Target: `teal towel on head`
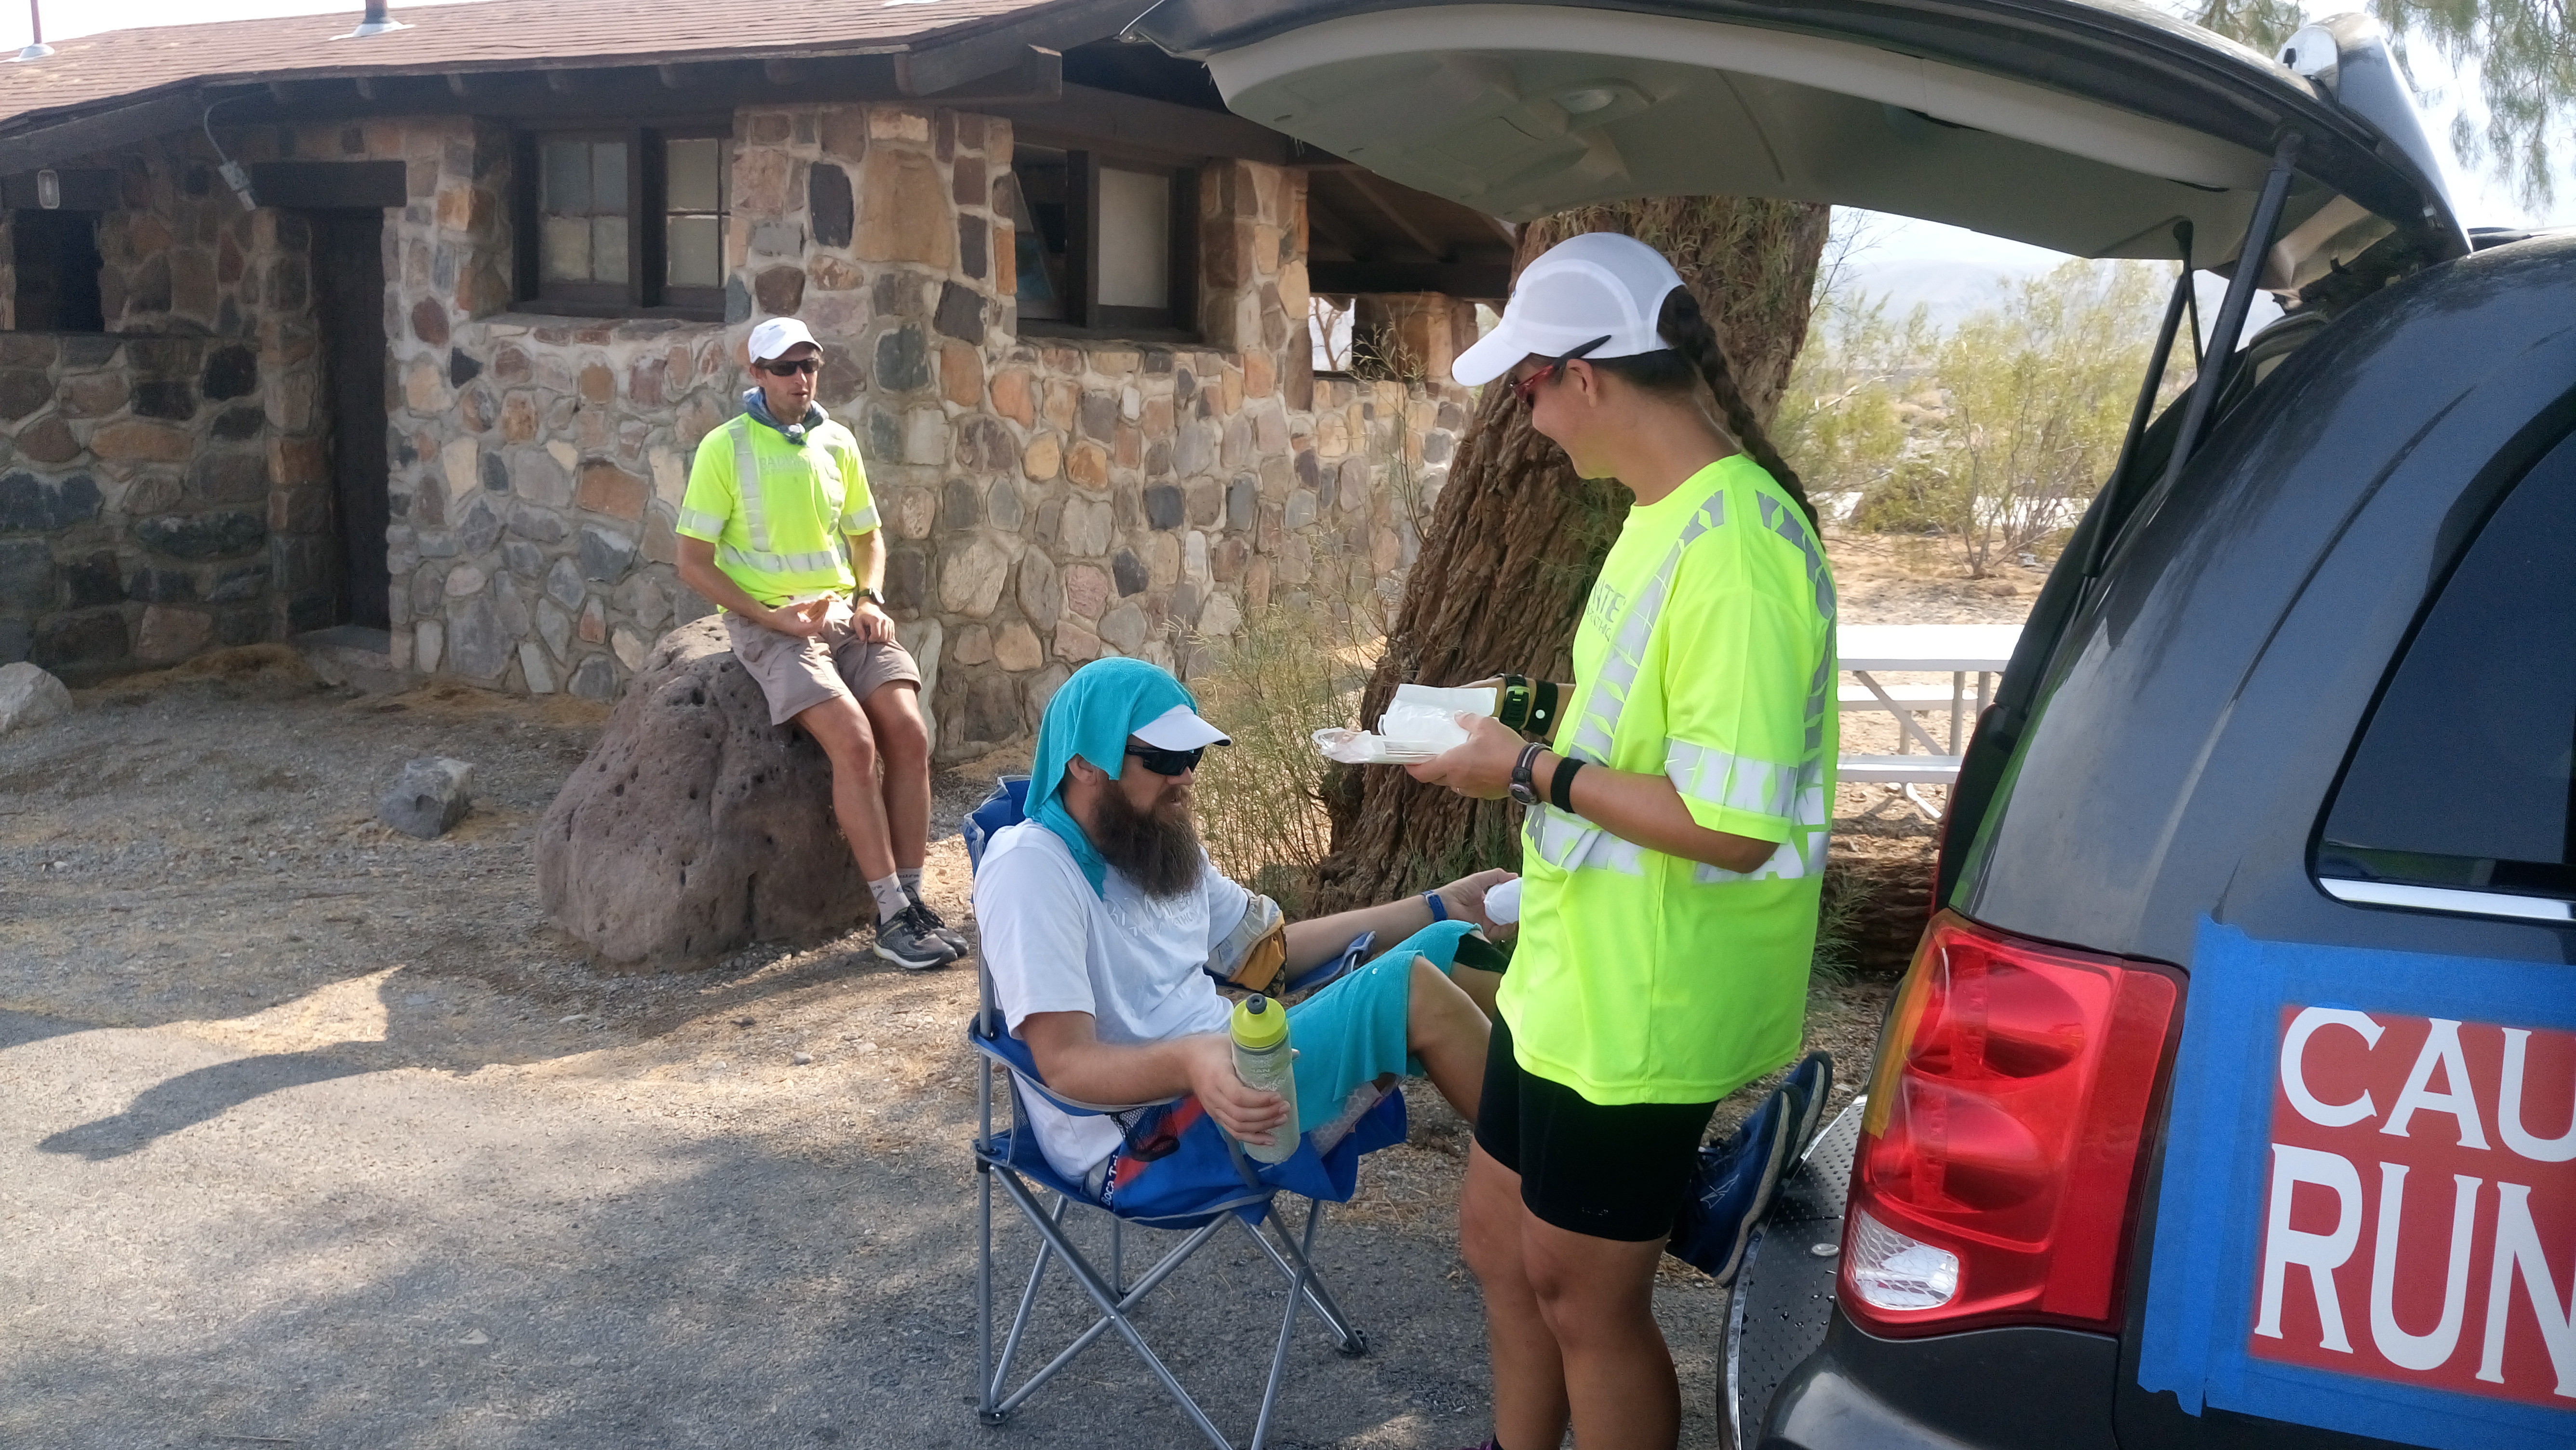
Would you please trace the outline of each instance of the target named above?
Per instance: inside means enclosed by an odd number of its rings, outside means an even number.
[[[1148,662],[1128,658],[1095,659],[1074,673],[1049,700],[1037,737],[1025,815],[1064,841],[1096,895],[1105,895],[1106,864],[1061,802],[1066,765],[1078,755],[1115,779],[1123,774],[1128,736],[1178,705],[1196,711],[1195,699],[1170,673]]]

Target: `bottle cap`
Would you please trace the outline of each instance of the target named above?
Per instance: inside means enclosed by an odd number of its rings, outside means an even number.
[[[1288,1036],[1287,1012],[1267,996],[1254,995],[1237,1004],[1233,1010],[1230,1022],[1233,1039],[1237,1045],[1252,1050],[1268,1049],[1282,1043]]]

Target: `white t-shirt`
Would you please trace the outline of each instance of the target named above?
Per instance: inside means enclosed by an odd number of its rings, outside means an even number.
[[[1008,1029],[1016,1037],[1029,1014],[1052,1012],[1090,1013],[1100,1042],[1115,1044],[1147,1043],[1226,1028],[1230,1007],[1202,967],[1251,905],[1252,895],[1208,864],[1199,890],[1157,902],[1112,869],[1106,875],[1106,896],[1095,895],[1066,844],[1038,822],[1023,822],[993,835],[975,877],[974,904],[983,957]],[[1122,1129],[1107,1116],[1071,1116],[1033,1098],[1027,1104],[1040,1146],[1057,1171],[1079,1181],[1118,1147]]]

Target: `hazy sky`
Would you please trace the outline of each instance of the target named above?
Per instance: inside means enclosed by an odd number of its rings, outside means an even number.
[[[354,20],[363,6],[356,0],[91,0],[78,4],[57,0],[46,6],[45,22],[48,38],[66,38],[114,29],[265,16],[346,13]],[[1873,220],[1870,263],[1880,266],[1911,260],[1969,262],[2016,272],[2040,269],[2060,259],[2058,254],[1934,223],[1884,216]],[[2452,167],[2453,196],[2469,225],[2576,224],[2576,171],[2564,176],[2548,215],[2530,216],[2504,192],[2476,176],[2462,176]],[[2417,56],[2417,82],[2443,99],[2425,115],[2426,128],[2449,164],[2448,147],[2440,145],[2465,90],[2427,50]],[[28,34],[26,13],[11,0],[0,0],[0,55],[23,44]],[[2354,0],[2305,0],[2311,16],[2354,8]],[[396,0],[395,13],[416,7],[419,0]],[[2576,152],[2576,141],[2561,141],[2561,156]],[[887,0],[891,3],[924,3],[920,0]]]

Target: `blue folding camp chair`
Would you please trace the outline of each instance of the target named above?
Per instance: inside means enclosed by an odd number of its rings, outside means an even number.
[[[968,1035],[981,1058],[978,1079],[980,1131],[973,1147],[979,1176],[978,1413],[987,1424],[999,1424],[1082,1351],[1113,1329],[1135,1351],[1192,1422],[1220,1450],[1235,1448],[1145,1340],[1131,1316],[1138,1303],[1230,1223],[1240,1226],[1288,1282],[1286,1306],[1248,1450],[1261,1450],[1270,1431],[1299,1309],[1310,1306],[1343,1355],[1365,1354],[1368,1340],[1349,1321],[1315,1273],[1311,1256],[1324,1201],[1346,1202],[1355,1190],[1359,1155],[1404,1139],[1405,1117],[1401,1092],[1389,1091],[1328,1154],[1317,1156],[1310,1140],[1282,1165],[1255,1164],[1210,1120],[1202,1118],[1183,1137],[1191,1149],[1156,1163],[1108,1209],[1086,1187],[1057,1173],[1041,1153],[1024,1104],[1032,1094],[1070,1114],[1127,1116],[1163,1105],[1081,1103],[1046,1088],[1027,1046],[1005,1031],[989,974],[979,963],[980,1005]],[[1013,1390],[1005,1386],[1049,1267],[1059,1260],[1100,1314],[1095,1322]],[[994,1342],[994,1186],[997,1180],[1039,1236],[1039,1251],[997,1357]],[[962,826],[972,865],[979,866],[989,836],[1021,820],[1028,778],[1008,776]],[[1123,1230],[1130,1224],[1187,1234],[1132,1284],[1123,1273]],[[1109,1218],[1109,1262],[1104,1273],[1073,1244],[1067,1232],[1067,1213],[1077,1208]],[[1284,1191],[1310,1199],[1302,1231],[1294,1233],[1277,1200]],[[1013,1126],[995,1129],[995,1075],[1009,1082]],[[1152,1195],[1132,1192],[1157,1183]]]

